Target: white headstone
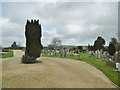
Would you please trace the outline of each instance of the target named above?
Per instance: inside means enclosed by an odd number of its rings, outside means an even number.
[[[118,61],[118,51],[116,51],[113,57],[114,61]]]
[[[98,49],[98,59],[100,59],[101,55],[101,53]]]
[[[99,50],[96,50],[95,53],[96,59],[99,59],[100,55],[100,54]]]
[[[120,70],[120,63],[117,62],[116,65],[117,70],[118,69],[119,72]]]

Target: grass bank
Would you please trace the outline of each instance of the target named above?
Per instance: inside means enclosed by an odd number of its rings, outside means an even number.
[[[13,50],[9,50],[6,54],[0,56],[2,56],[2,58],[6,58],[13,57]]]
[[[120,72],[116,72],[114,67],[113,67],[106,65],[106,61],[104,60],[99,60],[94,58],[90,58],[88,54],[88,57],[86,54],[82,53],[81,52],[80,57],[77,55],[68,54],[66,58],[78,60],[85,62],[95,67],[103,72],[113,83],[120,87],[120,81],[119,80]],[[43,56],[47,57],[45,56],[49,57],[53,57],[62,58],[58,53],[55,57],[55,55],[47,56],[49,55],[43,55]]]

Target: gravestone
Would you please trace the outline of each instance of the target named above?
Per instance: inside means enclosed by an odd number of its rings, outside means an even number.
[[[95,53],[96,59],[100,59],[101,55],[99,54],[101,54],[99,50],[96,50]]]
[[[66,48],[64,48],[63,51],[63,55],[66,59],[66,55],[67,53]]]
[[[63,56],[62,53],[63,55],[63,50],[61,48],[59,51],[61,57],[63,57]]]
[[[90,51],[86,50],[86,56],[88,56],[89,52]]]
[[[120,73],[120,63],[117,62],[116,65],[116,67]]]
[[[41,32],[41,24],[39,24],[39,20],[33,20],[35,21],[31,20],[31,23],[28,19],[27,22],[25,26],[25,32],[26,42],[26,46],[25,55],[23,55],[22,59],[22,63],[35,63],[36,62],[36,58],[40,57],[41,52],[43,47],[41,43],[41,35],[42,37]]]
[[[118,61],[118,51],[116,51],[113,56],[113,60],[116,61]]]

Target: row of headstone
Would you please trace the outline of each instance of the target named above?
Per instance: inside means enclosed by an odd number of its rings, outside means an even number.
[[[88,51],[87,49],[86,53],[87,57],[89,54],[91,58],[94,58],[102,60],[108,60],[112,61],[116,63],[116,68],[119,72],[120,70],[120,51],[116,51],[114,55],[113,56],[109,55],[110,54],[106,51],[103,52],[102,50],[98,50],[94,52],[95,51]]]
[[[95,51],[88,51],[87,49],[86,53],[87,57],[89,54],[91,58],[94,59],[94,58],[102,60],[106,60],[112,63],[112,62],[116,64],[115,66],[116,70],[114,71],[119,71],[120,73],[120,51],[116,51],[114,55],[115,56],[108,55],[110,54],[106,51],[103,52],[102,50],[98,50],[94,52]]]
[[[89,54],[89,57],[98,59],[107,60],[114,58],[110,55],[109,54],[107,51],[98,50],[94,51],[88,51],[87,49],[86,53],[87,57]]]
[[[106,60],[111,60],[115,61],[120,62],[120,52],[116,51],[117,52],[113,55],[115,56],[108,55],[110,54],[106,51],[98,50],[94,51],[90,51],[86,50],[86,55],[88,56],[89,54],[89,57],[97,59]],[[66,57],[67,55],[68,54],[72,55],[77,54],[77,55],[79,54],[74,51],[69,51],[69,49],[64,49],[54,50],[44,49],[43,52],[43,54],[51,55],[55,55],[55,53],[58,54],[60,54],[61,57]]]
[[[47,49],[42,51],[43,53],[41,54],[45,54],[49,56],[53,55],[60,54],[61,57],[66,57],[68,53],[68,50],[64,49],[56,50],[51,50]]]
[[[62,57],[66,57],[69,53],[69,55],[79,55],[79,51],[80,52],[78,49],[74,50],[66,49],[67,48],[64,48],[60,49],[55,50],[54,48],[54,50],[46,49],[42,50],[42,54],[44,54],[49,55],[49,56],[58,54]]]

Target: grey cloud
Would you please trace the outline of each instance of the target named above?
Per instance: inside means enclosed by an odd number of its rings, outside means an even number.
[[[99,35],[104,37],[107,42],[109,42],[110,38],[116,36],[117,30],[117,18],[118,20],[117,13],[117,3],[113,2],[114,3],[92,3],[86,2],[88,3],[82,2],[76,2],[78,3],[72,2],[58,2],[54,3],[4,3],[3,8],[3,17],[6,18],[10,19],[10,22],[15,23],[19,25],[21,25],[19,28],[9,29],[12,30],[12,31],[11,33],[8,28],[3,30],[3,37],[5,37],[10,36],[15,37],[19,36],[18,40],[21,39],[20,42],[22,42],[21,40],[25,39],[23,33],[24,35],[24,26],[26,19],[36,18],[40,19],[41,22],[43,27],[43,36],[42,41],[44,45],[46,45],[50,43],[52,38],[54,37],[58,37],[63,40],[63,44],[86,44],[92,44],[93,42]],[[74,23],[74,25],[78,25],[83,29],[77,30],[76,29],[76,28],[71,29],[66,27],[70,25],[72,26]],[[7,38],[3,41],[7,42]],[[14,32],[16,34],[15,36],[12,32]],[[72,32],[76,32],[77,33],[72,33]],[[10,33],[7,32],[8,30]],[[93,29],[95,30],[90,30]],[[18,32],[19,30],[19,34]]]

